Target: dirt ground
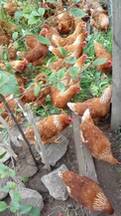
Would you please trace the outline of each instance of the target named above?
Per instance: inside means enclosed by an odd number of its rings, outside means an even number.
[[[42,212],[41,216],[86,216],[81,214],[81,206],[80,206],[70,198],[66,201],[59,201],[55,200],[51,197],[49,195],[47,190],[41,182],[41,176],[47,173],[47,171],[41,168],[43,166],[40,161],[40,172],[37,173],[34,177],[30,178],[29,182],[27,183],[27,187],[36,190],[42,194],[44,201],[44,208]],[[121,216],[121,166],[117,165],[118,166],[111,166],[104,162],[95,160],[95,164],[99,182],[106,194],[108,196],[112,203],[115,211],[115,216]],[[75,153],[75,145],[74,145],[72,129],[65,131],[65,135],[69,138],[70,141],[68,150],[65,155],[56,165],[53,169],[58,168],[61,164],[65,164],[68,168],[69,169],[78,172],[78,165]],[[121,137],[120,130],[118,134],[116,134],[112,133],[110,129],[110,122],[106,120],[107,121],[104,121],[100,122],[99,126],[109,138],[112,143],[113,148],[113,152],[116,158],[120,160],[121,161]],[[3,213],[5,214],[0,214],[2,216],[13,216],[13,214],[7,213]],[[107,215],[101,214],[98,215],[101,216],[105,216]]]

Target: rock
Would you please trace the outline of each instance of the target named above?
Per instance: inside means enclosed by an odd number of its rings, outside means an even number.
[[[31,177],[36,174],[37,170],[37,168],[30,153],[28,148],[27,147],[22,149],[24,150],[20,152],[18,156],[18,159],[16,163],[16,171],[18,176],[22,176]]]
[[[4,178],[6,179],[0,179],[0,188],[2,188],[7,184],[8,180],[8,178]],[[0,200],[2,200],[7,197],[8,193],[6,192],[1,192],[0,190]]]
[[[45,145],[47,155],[48,161],[51,166],[54,166],[58,160],[60,160],[64,155],[66,153],[69,141],[66,137],[62,136],[61,135],[60,142],[59,144],[51,144]]]
[[[63,171],[68,170],[66,166],[64,164],[62,165],[57,169],[53,171],[48,174],[43,176],[41,179],[41,180],[45,186],[48,190],[51,196],[54,198],[58,200],[63,200],[63,201],[67,200],[68,196],[68,193],[66,188],[63,182],[58,175],[59,170],[60,171]]]
[[[33,207],[39,208],[41,212],[42,208],[43,210],[44,205],[42,196],[36,191],[31,189],[26,188],[22,188],[19,190],[20,194],[22,200],[21,201],[22,204],[27,205],[31,205]]]

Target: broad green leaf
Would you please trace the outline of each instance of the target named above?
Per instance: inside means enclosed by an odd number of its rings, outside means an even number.
[[[20,204],[20,206],[19,210],[20,214],[26,214],[30,213],[31,209],[32,211],[32,206],[28,205],[26,205]]]
[[[15,182],[8,182],[6,186],[9,190],[15,190],[17,185],[16,184]]]
[[[38,37],[37,35],[37,38],[42,44],[46,45],[50,45],[50,43],[49,39],[48,39],[45,37],[41,35],[39,35]]]
[[[79,8],[74,7],[76,8],[71,8],[70,11],[72,15],[78,17],[82,18],[86,16],[87,15],[84,11]]]
[[[19,92],[19,89],[18,84],[16,80],[15,75],[5,72],[4,73],[1,69],[0,71],[0,93],[4,95],[7,95],[14,94],[14,95]]]
[[[13,40],[15,41],[18,37],[18,32],[14,32],[12,35]]]
[[[28,214],[31,216],[40,216],[40,209],[38,208],[32,207],[32,209],[30,213]]]
[[[60,81],[57,85],[57,87],[60,91],[64,92],[65,90],[65,85],[61,82]]]
[[[4,212],[8,207],[6,203],[4,201],[0,201],[0,212]]]
[[[3,152],[5,153],[0,154],[0,159],[3,159],[7,152]]]
[[[30,16],[28,20],[28,25],[32,25],[37,23],[37,20],[38,22],[40,18],[35,16]]]
[[[2,60],[4,61],[8,61],[8,50],[5,48],[4,47],[2,54]]]
[[[12,200],[10,207],[10,211],[14,213],[18,212],[20,208],[20,204],[17,202],[13,202]]]
[[[39,16],[43,16],[45,13],[45,8],[41,8],[41,6],[38,10]]]
[[[46,0],[47,3],[57,3],[57,0]]]
[[[80,71],[78,67],[72,66],[74,67],[69,68],[69,71],[73,79],[76,79],[78,76]]]
[[[73,3],[80,3],[80,0],[73,0]]]
[[[65,62],[69,64],[75,64],[77,60],[76,57],[70,57],[66,59]]]
[[[9,176],[14,177],[15,175],[15,171],[11,169],[2,163],[0,163],[0,178],[2,178],[11,177]]]
[[[50,57],[47,63],[47,65],[48,65],[58,60],[58,57],[57,56],[54,56]]]
[[[59,47],[59,51],[61,52],[61,55],[65,57],[66,56],[69,54],[69,51],[65,50],[63,47]]]
[[[21,180],[23,183],[27,183],[29,181],[29,177],[25,176],[23,176],[22,178],[21,176]]]
[[[99,90],[98,86],[95,85],[97,84],[92,84],[90,88],[91,92],[93,96],[98,96]]]
[[[23,17],[23,12],[21,11],[16,11],[14,16],[17,22],[19,22],[20,18]]]
[[[57,82],[57,73],[53,73],[49,76],[48,80],[50,84]]]
[[[60,69],[57,73],[57,77],[58,79],[62,79],[64,77],[66,69],[64,68]]]
[[[97,58],[93,63],[95,66],[102,65],[106,63],[107,61],[107,59],[103,58]]]
[[[35,9],[33,12],[32,10],[31,16],[36,16],[34,17],[39,16],[39,14]]]
[[[41,89],[41,86],[39,84],[35,86],[34,89],[34,94],[36,98],[39,94]]]

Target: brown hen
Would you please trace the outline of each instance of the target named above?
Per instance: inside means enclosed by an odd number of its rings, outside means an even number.
[[[97,58],[100,58],[105,60],[107,62],[103,64],[97,66],[97,70],[101,72],[106,73],[106,74],[111,72],[112,68],[112,57],[111,53],[110,53],[106,50],[107,49],[103,47],[103,45],[95,41],[94,44],[95,53]]]
[[[110,86],[106,88],[103,93],[101,97],[93,98],[87,100],[83,102],[71,103],[70,102],[67,104],[68,106],[74,113],[82,116],[86,109],[89,108],[90,110],[91,116],[94,118],[101,118],[105,117],[110,110],[110,106],[112,94],[112,90],[111,86]]]
[[[52,115],[47,117],[42,120],[41,120],[38,122],[36,124],[40,132],[41,137],[43,144],[49,144],[53,142],[54,142],[55,138],[55,136],[56,136],[69,125],[72,121],[71,117],[70,117],[66,114],[60,114],[58,115]],[[27,139],[33,144],[35,143],[34,132],[32,128],[28,128],[25,133]]]
[[[105,161],[113,165],[117,164],[121,164],[120,163],[117,159],[116,160],[113,156],[111,149],[111,144],[107,137],[104,134],[94,123],[92,118],[91,117],[89,109],[87,109],[84,113],[82,117],[81,123],[80,126],[80,133],[82,140],[86,145],[93,157],[97,158],[96,159]]]
[[[68,100],[69,102],[71,98],[72,99],[76,94],[80,92],[80,88],[79,84],[75,84],[71,86],[69,88],[63,92],[54,87],[51,87],[51,92],[50,94],[53,105],[59,108],[65,108],[68,102]]]
[[[106,196],[101,188],[96,182],[89,178],[85,176],[80,176],[72,171],[68,171],[62,172],[60,171],[58,174],[61,178],[65,184],[69,193],[70,197],[71,197],[76,201],[93,212],[98,212],[110,214],[113,214],[114,211],[112,207],[111,203]]]

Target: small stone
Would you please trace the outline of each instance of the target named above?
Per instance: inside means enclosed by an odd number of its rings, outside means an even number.
[[[55,166],[55,165],[57,162],[58,161],[63,157],[67,150],[69,141],[66,137],[62,136],[61,137],[59,141],[61,142],[57,144],[51,144],[45,145],[47,157],[49,164],[49,165],[54,166]]]
[[[18,157],[18,159],[16,163],[16,171],[18,176],[22,176],[31,177],[36,174],[37,170],[37,168],[30,153],[28,148],[26,148],[22,151],[21,151]]]
[[[42,208],[43,210],[44,205],[42,196],[36,191],[31,189],[26,188],[22,188],[19,190],[20,194],[22,200],[21,201],[22,204],[27,205],[31,205],[32,207],[39,208],[41,213]]]
[[[62,165],[57,169],[53,171],[48,174],[43,176],[41,179],[42,182],[48,190],[51,196],[56,199],[59,200],[63,200],[63,201],[67,200],[68,196],[68,193],[66,188],[63,182],[58,175],[59,170],[60,171],[64,171],[68,170],[66,166],[64,164]]]
[[[8,180],[8,178],[3,178],[5,179],[0,179],[0,188],[2,188],[7,184]],[[6,192],[1,192],[0,190],[0,200],[2,200],[7,197],[8,193]]]

